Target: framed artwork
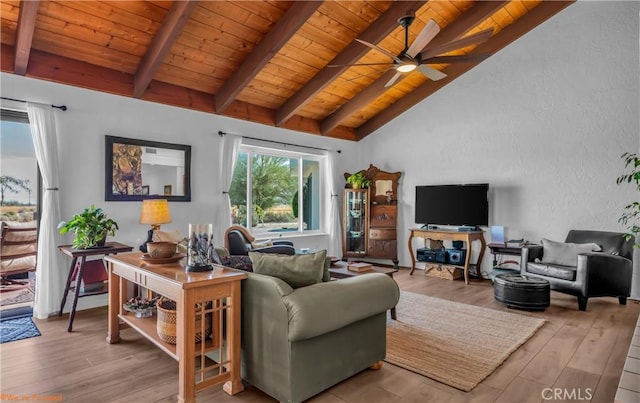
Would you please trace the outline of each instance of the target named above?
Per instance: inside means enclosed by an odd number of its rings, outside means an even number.
[[[105,140],[105,201],[133,201],[156,198],[165,198],[169,201],[191,201],[190,172],[191,146],[153,141],[126,138],[106,135]]]

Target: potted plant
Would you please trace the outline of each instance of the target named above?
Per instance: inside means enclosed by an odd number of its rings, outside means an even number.
[[[625,207],[625,211],[621,216],[618,221],[626,227],[629,232],[625,234],[625,239],[628,240],[635,239],[634,247],[639,247],[637,241],[637,237],[640,232],[640,202],[634,201],[626,206]],[[617,184],[628,183],[635,182],[636,190],[640,193],[640,158],[634,153],[626,153],[621,156],[625,161],[625,169],[629,168],[632,170],[628,173],[625,173],[617,178]]]
[[[347,183],[350,184],[353,189],[368,188],[371,183],[372,182],[368,179],[367,179],[363,172],[358,172],[351,175],[347,178]]]
[[[58,225],[59,233],[64,234],[70,231],[74,232],[76,235],[72,246],[77,249],[86,249],[104,246],[107,235],[115,236],[115,231],[119,229],[117,223],[106,216],[102,209],[92,205],[88,208],[85,208],[83,212],[79,214],[75,214],[71,220],[67,222],[63,221]]]

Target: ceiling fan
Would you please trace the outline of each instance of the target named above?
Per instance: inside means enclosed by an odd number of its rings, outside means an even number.
[[[396,70],[396,74],[386,83],[384,87],[390,87],[404,74],[417,70],[433,81],[441,80],[448,75],[427,65],[443,63],[462,63],[483,60],[489,56],[489,54],[446,56],[438,56],[438,55],[483,42],[489,39],[493,33],[493,27],[472,35],[437,46],[420,53],[425,47],[439,32],[440,28],[434,20],[430,19],[409,47],[409,27],[416,18],[413,13],[399,19],[397,23],[405,29],[405,47],[397,56],[374,44],[356,38],[357,41],[389,57],[393,61],[386,63],[376,63],[350,64],[345,66],[362,66],[385,65]],[[343,67],[346,65],[327,65],[327,67]]]

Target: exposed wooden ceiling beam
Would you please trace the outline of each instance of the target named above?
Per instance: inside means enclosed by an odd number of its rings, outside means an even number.
[[[222,113],[231,103],[236,97],[299,29],[316,10],[322,3],[322,1],[298,1],[293,3],[283,16],[248,56],[242,64],[225,83],[216,94],[216,113]]]
[[[358,128],[358,140],[362,139],[384,125],[458,77],[465,73],[481,62],[451,65],[444,70],[448,75],[445,79],[438,81],[428,81],[400,100],[371,119]],[[495,35],[487,42],[478,46],[469,55],[488,53],[494,54],[545,21],[573,3],[575,1],[543,1],[532,10]]]
[[[280,126],[292,117],[307,103],[340,75],[350,67],[324,67],[294,95],[287,100],[281,107],[276,110],[276,125]],[[364,31],[359,35],[359,39],[376,44],[389,35],[398,25],[398,19],[406,15],[409,10],[415,11],[428,1],[411,1],[409,2],[396,2],[383,14],[379,17]],[[370,49],[354,40],[327,64],[334,65],[346,65],[354,63],[365,55]]]
[[[138,98],[142,97],[157,70],[163,62],[166,55],[188,21],[192,13],[198,5],[198,1],[175,1],[172,5],[164,19],[162,25],[159,29],[140,64],[134,78],[134,82],[133,97]]]
[[[31,48],[36,19],[39,5],[39,1],[21,1],[15,38],[14,70],[15,74],[22,75],[26,74]]]
[[[34,49],[31,53],[32,64],[29,70],[29,77],[90,89],[123,96],[131,97],[133,86],[133,75],[80,61],[44,52]],[[214,113],[215,95],[154,80],[152,80],[145,95],[146,100],[153,102],[210,113]],[[234,101],[223,115],[257,123],[275,126],[275,110],[238,101]],[[320,135],[320,126],[317,120],[299,116],[295,116],[281,127],[311,134]],[[14,49],[11,45],[0,44],[0,71],[12,73]],[[356,141],[356,129],[339,126],[323,136],[353,141]]]
[[[469,31],[490,16],[504,5],[506,1],[484,1],[477,3],[468,11],[448,25],[432,40],[435,44],[429,43],[425,49],[428,49],[433,46],[438,46],[453,40]],[[386,90],[384,86],[396,72],[393,70],[389,70],[366,88],[327,117],[321,123],[321,131],[324,133],[331,130],[336,127],[344,120],[379,96]],[[407,75],[402,75],[396,83],[403,79]]]

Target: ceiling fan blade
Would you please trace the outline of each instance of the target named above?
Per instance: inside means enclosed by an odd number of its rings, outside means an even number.
[[[407,55],[414,57],[438,34],[440,30],[439,26],[434,20],[430,19],[421,32],[420,32],[406,52]]]
[[[421,61],[421,64],[440,64],[463,63],[468,63],[473,62],[480,61],[484,60],[490,56],[490,54],[466,54],[464,55],[442,56],[437,56]]]
[[[393,85],[402,74],[401,72],[397,72],[384,86],[385,88],[390,87]]]
[[[417,68],[420,72],[433,81],[438,81],[448,76],[444,73],[429,66],[425,65],[419,65]]]
[[[380,65],[393,66],[393,63],[389,62],[385,63],[372,63],[352,64],[345,64],[335,65],[337,64],[330,65],[326,65],[326,67],[342,67],[361,66],[376,66]]]
[[[469,36],[468,36],[424,51],[421,55],[422,60],[430,58],[437,55],[468,46],[484,42],[490,38],[493,33],[493,28],[490,28]]]
[[[363,44],[364,45],[369,47],[385,55],[398,62],[402,62],[402,60],[401,60],[391,53],[375,45],[357,38],[355,40]]]

